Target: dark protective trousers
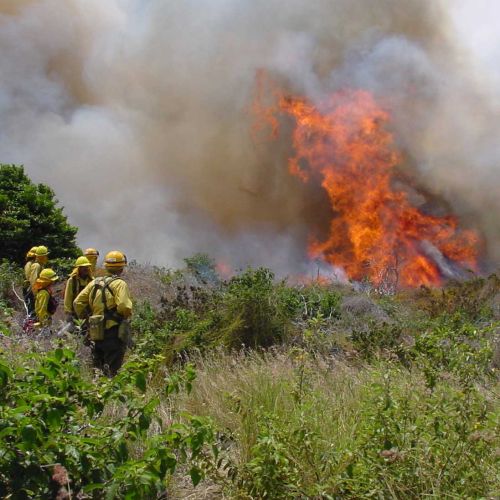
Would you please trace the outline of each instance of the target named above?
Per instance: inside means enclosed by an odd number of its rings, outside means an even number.
[[[115,326],[110,329],[105,330],[105,338],[101,341],[95,341],[92,351],[93,363],[95,367],[103,371],[108,376],[114,376],[122,365],[126,348],[126,346],[118,337],[118,326]]]

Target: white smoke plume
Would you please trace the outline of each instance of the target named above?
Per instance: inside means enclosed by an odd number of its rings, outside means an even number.
[[[79,244],[104,250],[122,247],[131,259],[175,266],[181,258],[202,250],[234,265],[265,264],[283,272],[294,271],[303,263],[308,232],[326,218],[324,195],[287,174],[286,159],[290,149],[286,141],[268,146],[254,143],[251,133],[251,105],[256,69],[265,68],[311,99],[344,85],[371,89],[391,110],[397,138],[421,183],[430,191],[446,199],[466,222],[486,234],[490,262],[500,262],[498,177],[500,156],[498,98],[484,80],[467,47],[455,38],[449,0],[204,0],[0,0],[0,162],[23,164],[31,178],[51,185],[79,232]]]

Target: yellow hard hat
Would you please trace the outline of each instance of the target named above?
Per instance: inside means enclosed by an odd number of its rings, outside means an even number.
[[[77,258],[75,262],[75,267],[91,267],[92,264],[90,262],[85,256],[81,256]]]
[[[49,254],[48,248],[45,246],[39,246],[37,247],[36,248],[36,256],[45,256]]]
[[[36,247],[32,247],[28,252],[27,251],[26,258],[34,257],[36,256],[36,252],[38,247],[34,246]]]
[[[122,252],[114,250],[106,254],[104,264],[106,268],[121,268],[127,265],[127,258]]]
[[[53,269],[47,268],[43,270],[42,270],[39,276],[39,279],[43,281],[49,281],[54,282],[58,280],[59,278]]]
[[[84,256],[99,256],[99,251],[93,248],[87,248],[84,252]]]

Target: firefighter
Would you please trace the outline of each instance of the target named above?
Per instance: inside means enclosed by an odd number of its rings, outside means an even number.
[[[26,305],[28,318],[34,316],[34,297],[33,293],[31,289],[30,278],[31,268],[36,258],[36,253],[37,247],[33,247],[26,253],[26,263],[24,269],[24,273],[25,279],[23,285],[23,295],[24,301]]]
[[[99,256],[99,251],[93,248],[87,248],[84,253],[84,255],[90,262],[92,267],[91,268],[93,276],[95,276],[96,270],[97,261]]]
[[[74,320],[77,319],[73,304],[74,300],[83,289],[92,281],[91,264],[87,258],[82,256],[76,260],[74,269],[68,278],[65,289],[64,298],[64,310],[67,322],[74,325]]]
[[[93,279],[74,300],[74,309],[79,319],[87,319],[90,338],[92,342],[92,354],[94,366],[100,369],[108,376],[114,376],[122,365],[125,352],[129,339],[129,319],[132,313],[132,302],[128,286],[121,276],[127,263],[126,255],[119,251],[111,251],[105,257],[104,265],[106,272],[105,276]]]
[[[37,321],[34,326],[41,327],[50,326],[53,314],[55,313],[58,305],[57,300],[53,297],[53,293],[52,289],[55,282],[59,279],[55,272],[49,268],[41,270],[40,274],[32,288],[35,295],[35,309]]]
[[[46,246],[37,246],[35,253],[36,254],[34,263],[32,263],[30,270],[30,275],[29,279],[32,291],[36,295],[34,288],[34,286],[43,269],[44,269],[48,261],[48,256],[49,252]]]

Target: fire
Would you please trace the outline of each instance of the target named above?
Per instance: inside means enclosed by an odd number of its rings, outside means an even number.
[[[302,97],[287,96],[275,90],[273,96],[276,102],[267,107],[262,104],[262,94],[258,94],[254,110],[261,119],[256,126],[261,129],[265,123],[271,124],[275,136],[279,131],[278,115],[289,117],[293,125],[292,137],[294,154],[289,160],[289,172],[304,182],[319,182],[328,195],[332,210],[332,217],[328,236],[320,241],[313,236],[309,245],[310,258],[320,259],[344,269],[350,278],[359,280],[367,277],[376,284],[380,284],[390,269],[397,274],[398,284],[404,286],[437,285],[442,280],[439,266],[425,253],[424,246],[430,244],[451,262],[476,269],[478,238],[473,231],[459,230],[457,218],[450,216],[442,217],[426,214],[411,204],[407,192],[395,186],[394,177],[403,158],[397,149],[394,138],[387,126],[390,121],[389,113],[378,104],[372,94],[363,90],[346,90],[334,93],[316,105]]]
[[[221,260],[219,260],[216,264],[215,268],[217,272],[222,278],[223,279],[229,279],[233,274],[233,270],[231,266],[228,262]]]

